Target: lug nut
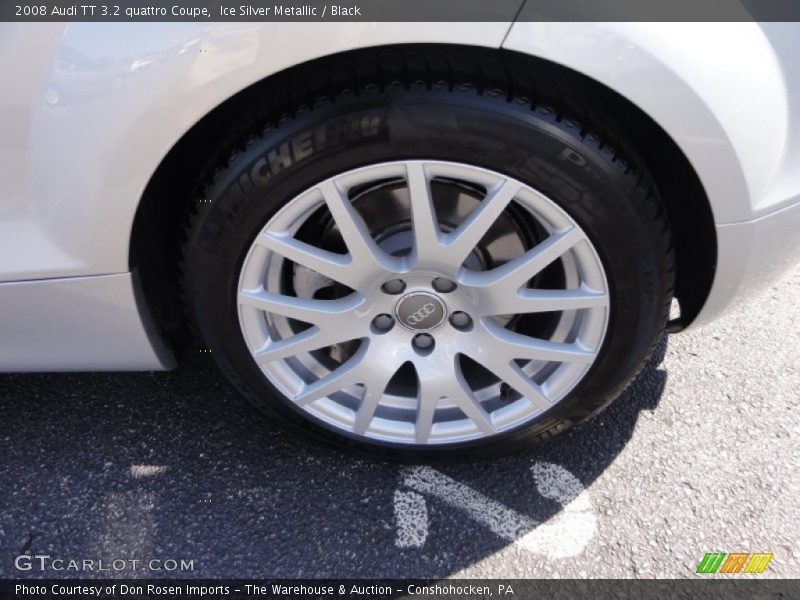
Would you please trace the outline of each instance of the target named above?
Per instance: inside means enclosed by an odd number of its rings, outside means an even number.
[[[470,328],[472,324],[472,320],[468,314],[462,311],[456,311],[451,315],[450,320],[451,324],[457,329],[466,330]]]
[[[406,287],[406,283],[401,279],[395,279],[387,282],[383,284],[382,289],[385,293],[394,295],[402,293]]]
[[[385,333],[389,331],[394,325],[394,321],[393,317],[388,314],[380,314],[374,318],[372,323],[373,329],[376,333]]]
[[[432,336],[428,334],[423,333],[421,334],[417,334],[413,339],[413,344],[417,349],[422,350],[426,350],[431,348],[434,344],[434,340]]]
[[[451,292],[457,288],[456,283],[450,280],[445,278],[438,277],[433,280],[432,285],[435,290],[441,293],[447,293]]]

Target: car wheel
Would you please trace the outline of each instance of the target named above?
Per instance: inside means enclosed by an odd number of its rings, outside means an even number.
[[[317,438],[380,455],[415,459],[489,455],[552,436],[596,412],[621,392],[642,366],[664,326],[672,294],[674,259],[667,216],[646,171],[622,135],[596,129],[589,111],[572,113],[560,93],[547,98],[486,74],[502,66],[488,64],[472,82],[451,69],[419,79],[407,74],[392,81],[364,76],[296,103],[288,112],[243,125],[243,141],[223,153],[188,224],[182,265],[184,294],[190,319],[228,378],[257,406]]]

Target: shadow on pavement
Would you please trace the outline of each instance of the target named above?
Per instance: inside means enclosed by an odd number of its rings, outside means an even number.
[[[137,576],[142,577],[442,577],[455,573],[511,543],[436,497],[426,498],[430,531],[422,548],[396,548],[395,492],[404,480],[400,465],[372,462],[308,444],[256,413],[230,386],[208,358],[197,355],[172,373],[0,375],[1,451],[0,576],[9,577]],[[562,505],[539,494],[530,470],[534,461],[558,464],[588,486],[609,466],[631,438],[640,412],[656,409],[668,376],[659,367],[667,348],[665,337],[637,381],[601,415],[544,445],[497,461],[436,468],[445,475],[537,522],[546,523],[558,515]],[[123,570],[99,573],[32,569],[18,572],[13,558],[26,553],[69,559],[141,559],[134,571],[128,562]],[[194,571],[140,571],[150,558],[194,560]]]

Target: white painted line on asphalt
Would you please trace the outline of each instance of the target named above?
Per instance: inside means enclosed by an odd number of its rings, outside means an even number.
[[[162,474],[167,471],[167,467],[159,465],[131,465],[130,469],[130,473],[133,478],[140,478],[149,477]]]
[[[428,515],[423,494],[432,496],[465,513],[500,537],[516,544],[524,550],[552,558],[563,558],[580,554],[595,534],[597,529],[596,516],[587,492],[576,477],[562,467],[551,463],[537,462],[530,467],[537,490],[542,496],[560,504],[563,508],[553,518],[542,524],[429,467],[421,466],[404,469],[402,485],[414,491],[396,490],[394,500],[397,529],[396,547],[423,547],[428,535]]]
[[[562,467],[551,463],[537,462],[531,468],[538,492],[544,497],[558,502],[563,508],[551,519],[535,528],[518,540],[519,547],[552,558],[564,558],[579,555],[597,532],[597,518],[587,491],[574,475]]]
[[[415,492],[396,490],[394,496],[394,510],[397,523],[397,533],[395,543],[398,548],[418,548],[423,546],[428,536],[428,519],[427,508],[424,497]]]
[[[534,521],[512,510],[465,485],[429,467],[412,467],[406,474],[404,481],[405,485],[413,490],[436,497],[454,507],[464,511],[473,519],[486,526],[497,535],[508,540],[515,540],[537,525]]]

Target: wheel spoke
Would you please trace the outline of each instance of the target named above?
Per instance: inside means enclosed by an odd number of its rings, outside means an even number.
[[[545,361],[576,363],[592,363],[596,354],[573,343],[552,342],[552,341],[535,338],[511,331],[501,326],[497,322],[486,319],[482,325],[490,335],[494,338],[492,346],[499,352],[504,352],[507,357],[513,359],[525,359]]]
[[[354,426],[354,432],[362,434],[367,430],[389,383],[403,361],[399,359],[391,360],[384,359],[376,363],[370,364],[369,369],[365,369],[361,381],[365,388],[360,405],[357,411]]]
[[[476,397],[466,380],[458,362],[456,362],[454,373],[456,386],[453,390],[449,397],[461,410],[468,418],[472,420],[481,432],[488,435],[496,433],[496,429],[492,422],[490,417],[480,402]]]
[[[372,238],[363,221],[354,208],[351,201],[342,192],[333,181],[329,180],[320,184],[319,188],[347,247],[354,264],[358,268],[350,270],[363,272],[364,269],[371,271],[388,268],[392,269],[391,265],[397,262],[383,252]]]
[[[594,290],[584,287],[574,290],[547,290],[522,288],[515,294],[502,293],[492,294],[489,300],[481,307],[483,316],[511,314],[520,314],[577,310],[609,306],[609,299],[607,293]]]
[[[295,355],[320,349],[337,343],[341,343],[356,338],[353,334],[331,328],[322,331],[318,326],[314,326],[291,337],[275,341],[271,341],[263,348],[254,353],[255,360],[260,364],[271,362],[280,359],[284,359]]]
[[[378,392],[373,388],[366,387],[361,403],[356,413],[353,432],[362,435],[366,432],[370,425],[380,401],[383,392]]]
[[[255,239],[258,244],[294,262],[313,270],[322,275],[349,287],[354,288],[361,279],[358,270],[350,268],[351,261],[349,257],[318,248],[295,239],[288,235],[263,232]]]
[[[511,362],[506,365],[503,379],[514,389],[538,408],[543,411],[547,410],[551,407],[551,403],[540,386],[524,373],[523,370],[515,363]]]
[[[505,209],[520,189],[521,185],[505,181],[476,207],[456,230],[444,237],[445,251],[449,260],[453,265],[460,266],[465,260]]]
[[[385,362],[379,367],[366,359],[369,343],[362,344],[358,351],[346,362],[325,376],[314,382],[306,385],[303,389],[293,400],[299,405],[304,406],[349,386],[359,384],[364,385],[364,391],[355,419],[353,431],[359,434],[365,433],[369,426],[387,386],[397,369]]]
[[[415,424],[415,441],[419,444],[426,444],[429,440],[438,399],[436,396],[426,398],[421,391],[418,397],[418,406]]]
[[[337,368],[315,382],[305,385],[300,393],[294,398],[294,402],[300,406],[304,406],[335,392],[339,391],[348,386],[360,383],[362,368],[364,364],[368,343],[363,343],[358,351],[349,359]]]
[[[363,298],[355,294],[337,300],[322,300],[307,298],[302,298],[270,293],[262,288],[258,290],[245,290],[239,293],[239,302],[271,314],[275,314],[312,324],[331,323],[337,321],[341,324],[341,319],[364,302]]]
[[[499,286],[510,293],[515,292],[529,280],[567,252],[578,242],[584,238],[583,233],[576,227],[572,227],[566,230],[553,234],[521,256],[489,271],[466,271],[461,278],[462,283],[477,287]]]
[[[551,407],[551,403],[540,386],[524,373],[520,367],[514,362],[501,359],[497,359],[483,365],[492,372],[499,378],[504,381],[541,411],[546,411]]]
[[[414,255],[417,263],[434,258],[441,249],[440,238],[440,230],[432,200],[430,186],[425,169],[424,164],[420,162],[408,162],[407,167],[407,180],[409,192],[414,239]]]
[[[426,443],[429,439],[435,420],[436,408],[440,400],[448,399],[456,405],[467,418],[471,420],[482,433],[487,435],[497,432],[490,416],[472,391],[461,369],[457,356],[448,352],[436,353],[415,362],[419,386],[417,414],[415,429],[415,436],[417,443]]]

